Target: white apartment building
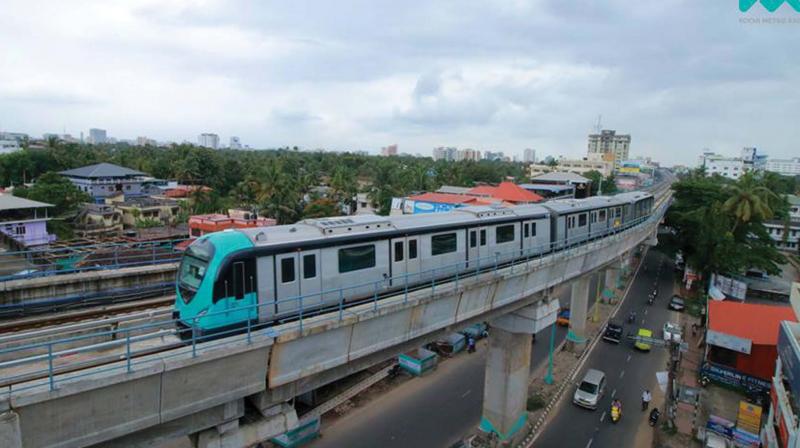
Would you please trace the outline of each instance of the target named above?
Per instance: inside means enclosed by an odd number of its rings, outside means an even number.
[[[201,133],[198,138],[198,142],[199,146],[214,149],[219,149],[219,135],[212,133]]]
[[[89,130],[89,143],[96,144],[101,144],[107,142],[107,131],[103,129],[93,128]]]
[[[776,220],[768,221],[764,223],[768,233],[775,242],[778,249],[790,252],[796,253],[800,252],[800,197],[795,195],[787,195],[787,199],[790,207],[789,216],[790,218],[788,224],[782,221]]]
[[[737,179],[753,168],[752,163],[749,163],[739,157],[729,157],[707,151],[699,156],[698,161],[698,167],[705,167],[706,172],[706,176],[711,176],[717,174],[730,179]]]
[[[536,154],[535,150],[530,148],[526,148],[524,151],[523,156],[523,162],[526,163],[536,163]]]
[[[229,140],[229,148],[232,149],[242,149],[240,138],[236,136],[231,136]]]
[[[789,159],[767,159],[765,166],[765,170],[786,176],[796,176],[800,175],[800,158],[793,158]]]
[[[614,163],[603,160],[596,156],[590,158],[580,159],[568,159],[559,157],[557,166],[553,167],[545,164],[531,164],[529,167],[529,176],[533,177],[542,174],[552,172],[571,172],[583,175],[591,171],[598,171],[604,177],[610,176],[614,168]]]
[[[0,140],[0,155],[14,152],[19,151],[21,147],[18,141],[13,139],[8,139],[4,140]]]
[[[600,134],[590,134],[588,138],[588,155],[597,154],[601,154],[604,160],[608,162],[612,162],[614,169],[618,169],[622,161],[628,160],[630,147],[631,137],[629,134],[616,134],[616,130],[602,130]]]

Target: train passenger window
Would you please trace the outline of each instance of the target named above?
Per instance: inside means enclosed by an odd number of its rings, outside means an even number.
[[[315,254],[309,254],[303,256],[303,279],[310,279],[316,277],[316,258]]]
[[[486,244],[486,231],[487,230],[484,229],[480,230],[480,244],[481,246],[485,246]]]
[[[295,261],[293,257],[288,258],[281,259],[281,279],[282,283],[290,283],[295,281]]]
[[[431,251],[432,256],[440,255],[457,251],[457,237],[456,233],[448,233],[446,234],[434,235],[431,239],[432,244]]]
[[[529,231],[530,233],[529,227],[529,223],[525,223],[524,226],[524,238],[528,238],[529,236]]]
[[[585,213],[578,215],[578,226],[581,227],[585,226],[587,223],[587,218],[586,213]]]
[[[375,267],[376,263],[375,248],[374,244],[366,245],[340,249],[338,253],[339,271],[340,273],[344,273],[364,269]]]
[[[600,210],[599,213],[599,221],[601,221],[601,222],[606,220],[606,210]]]
[[[471,231],[470,232],[470,247],[473,248],[477,246],[477,231],[473,231],[475,230]]]
[[[575,217],[573,216],[568,216],[567,219],[567,225],[568,229],[570,229],[574,228],[575,224]]]
[[[397,262],[403,261],[404,258],[403,243],[402,241],[398,241],[394,243],[394,261]]]
[[[417,240],[416,239],[412,240],[408,240],[408,258],[409,260],[418,258],[417,257]]]
[[[514,241],[515,237],[515,227],[512,223],[512,225],[508,225],[496,227],[496,244],[506,243],[507,242]]]
[[[532,237],[536,237],[537,233],[536,231],[537,223],[533,222],[531,224],[530,222],[531,231],[531,235]]]

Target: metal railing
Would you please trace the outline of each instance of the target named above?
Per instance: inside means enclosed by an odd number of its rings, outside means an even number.
[[[273,309],[283,303],[294,303],[297,307],[297,313],[292,319],[276,322],[259,323],[249,318],[238,328],[214,333],[213,339],[199,334],[196,323],[203,317],[194,317],[192,326],[180,328],[179,319],[168,319],[130,327],[98,332],[46,342],[19,346],[0,350],[0,359],[12,359],[0,363],[0,386],[13,385],[6,393],[47,385],[50,390],[55,390],[58,382],[85,377],[103,372],[133,371],[135,367],[151,362],[144,355],[162,352],[157,361],[190,354],[194,358],[201,352],[237,342],[252,344],[254,337],[274,337],[292,331],[302,331],[312,319],[314,323],[335,320],[377,310],[381,304],[407,303],[416,290],[430,290],[431,297],[443,288],[456,290],[465,282],[478,279],[483,274],[496,276],[501,269],[508,269],[511,274],[521,266],[525,272],[607,246],[624,238],[644,224],[658,224],[670,203],[667,197],[649,216],[640,218],[587,241],[587,236],[583,235],[571,242],[547,243],[523,250],[519,249],[473,260],[464,261],[417,273],[405,274],[352,286],[211,313],[206,316],[227,314],[247,310],[254,319],[262,307]],[[338,303],[323,308],[303,306],[316,298],[318,304],[322,297],[338,296]],[[373,294],[351,304],[346,301],[350,291],[362,292],[369,287]],[[174,337],[160,346],[143,346],[142,342],[168,336]],[[43,354],[14,359],[12,353],[23,353],[37,351]],[[71,347],[84,341],[94,341],[105,338],[109,341]],[[178,338],[180,332],[190,333],[182,343]],[[31,366],[31,370],[12,372],[25,365]],[[163,331],[165,324],[174,325],[175,329]],[[115,348],[117,352],[91,353]],[[372,303],[371,307],[354,307]],[[396,300],[380,300],[393,296]]]
[[[22,251],[0,252],[0,281],[18,280],[73,273],[175,262],[180,260],[182,252],[175,250],[175,246],[187,239],[176,239],[174,240],[99,244],[46,248],[38,248]]]

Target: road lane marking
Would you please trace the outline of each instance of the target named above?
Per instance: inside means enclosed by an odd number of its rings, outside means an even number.
[[[631,359],[632,355],[630,353],[627,357],[626,362],[629,362]]]
[[[612,392],[611,397],[612,398],[614,398],[616,394],[616,390],[615,388]],[[604,413],[605,415],[605,412]]]
[[[619,377],[620,379],[623,378],[623,377],[625,373],[624,369],[622,372],[621,370]]]
[[[603,411],[603,412],[600,418],[600,419],[601,424],[604,420],[606,415],[606,411]]]
[[[642,325],[646,324],[645,323],[645,319],[643,317],[642,321]]]
[[[647,315],[648,314],[648,310],[646,308],[644,311],[644,315]]]
[[[471,393],[471,389],[469,390],[467,390],[463,395],[462,393],[461,398],[464,398]]]
[[[593,442],[593,438],[590,438],[586,446],[586,448],[590,448]]]

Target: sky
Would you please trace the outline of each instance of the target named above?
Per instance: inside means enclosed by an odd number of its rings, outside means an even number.
[[[294,147],[378,152],[383,145],[399,144],[399,152],[429,154],[434,146],[453,146],[518,154],[533,147],[539,155],[582,156],[600,115],[602,127],[632,135],[631,157],[650,156],[667,164],[693,164],[703,147],[732,156],[748,145],[779,159],[800,155],[800,51],[800,14],[786,4],[772,14],[758,4],[740,13],[737,0],[471,1],[201,1],[173,0],[55,1],[3,0],[0,36],[0,130],[34,134],[65,131],[75,136],[93,127],[107,129],[109,136],[195,142],[201,132],[217,132],[225,144],[233,134],[254,148]]]

